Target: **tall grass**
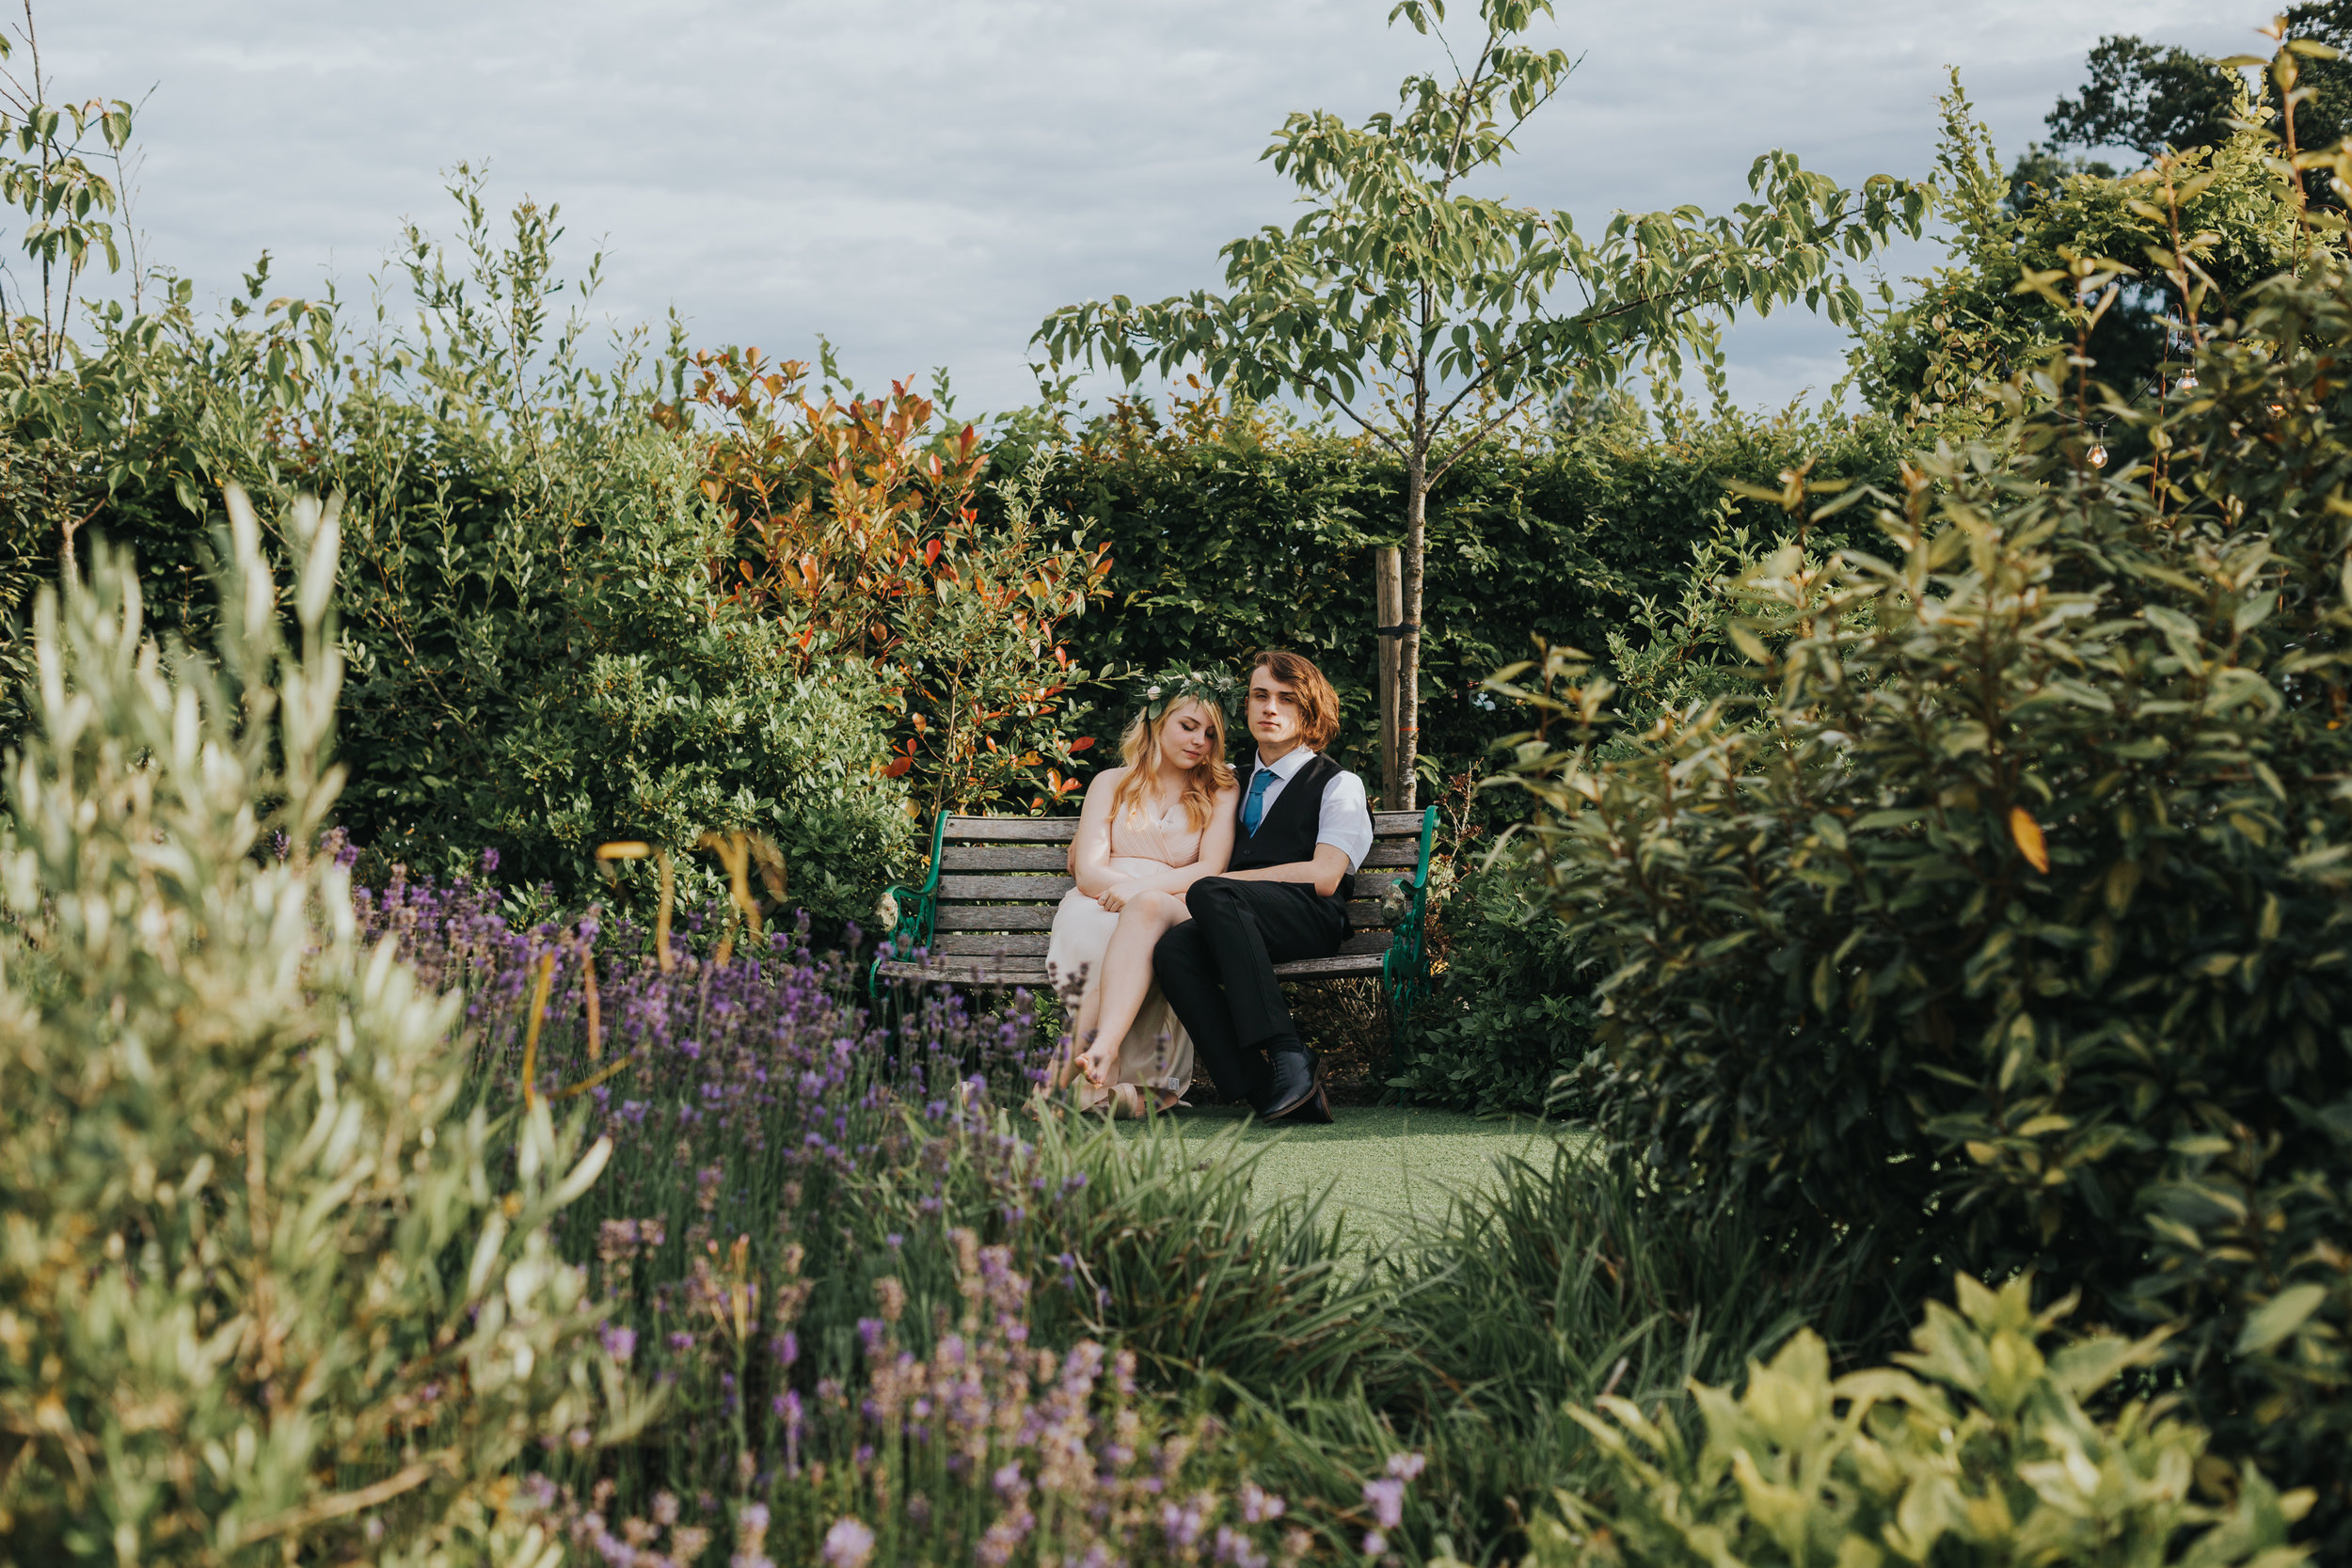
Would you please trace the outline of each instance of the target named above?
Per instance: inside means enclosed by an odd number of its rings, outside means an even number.
[[[995,1523],[1029,1517],[1012,1556],[1071,1546],[1076,1514],[1097,1509],[1106,1551],[1178,1560],[1225,1528],[1240,1550],[1274,1552],[1291,1530],[1353,1554],[1375,1533],[1388,1549],[1523,1550],[1522,1524],[1554,1491],[1597,1477],[1592,1438],[1564,1412],[1607,1394],[1678,1405],[1692,1379],[1725,1385],[1807,1323],[1835,1343],[1878,1343],[1904,1321],[1897,1299],[1845,1273],[1844,1255],[1783,1246],[1730,1213],[1666,1227],[1635,1169],[1565,1147],[1541,1164],[1519,1160],[1419,1222],[1403,1247],[1367,1266],[1344,1223],[1314,1196],[1254,1195],[1259,1145],[1153,1126],[1130,1133],[1044,1114],[1034,1093],[1052,1048],[1026,996],[984,1013],[951,993],[930,993],[884,1031],[866,1015],[853,969],[785,930],[725,962],[693,952],[699,921],[685,919],[665,974],[641,928],[590,915],[516,928],[482,885],[402,882],[360,896],[363,929],[395,934],[427,977],[464,991],[474,1092],[494,1114],[530,1093],[566,1104],[614,1145],[610,1170],[564,1216],[557,1240],[607,1307],[606,1344],[666,1398],[665,1414],[630,1448],[545,1465],[573,1493],[589,1546],[632,1518],[644,1538],[741,1548],[747,1517],[767,1549],[818,1552],[837,1513],[901,1560],[967,1560]],[[1035,1442],[1008,1437],[953,1472],[963,1487],[983,1459],[1030,1486],[950,1494],[938,1431],[906,1415],[907,1388],[949,1378],[949,1363],[987,1384],[985,1402],[1027,1422],[1051,1402],[1094,1457],[1085,1488],[1045,1493]],[[1207,1500],[1136,1534],[1137,1471],[1103,1436],[1124,1422]],[[921,1477],[934,1526],[874,1515]]]
[[[529,1097],[554,1102],[613,1142],[609,1169],[555,1232],[607,1309],[606,1346],[666,1398],[665,1414],[632,1446],[582,1458],[550,1454],[544,1466],[581,1508],[580,1538],[593,1547],[619,1518],[714,1551],[750,1517],[806,1546],[815,1499],[877,1465],[874,1407],[900,1357],[936,1372],[941,1354],[978,1354],[970,1312],[978,1247],[999,1292],[1020,1280],[1017,1324],[1001,1303],[979,1327],[1024,1346],[1125,1367],[1142,1402],[1121,1405],[1158,1449],[1176,1444],[1186,1474],[1213,1478],[1237,1390],[1337,1386],[1385,1346],[1384,1289],[1353,1261],[1344,1229],[1310,1199],[1253,1199],[1254,1159],[1232,1134],[1205,1146],[1161,1128],[1136,1137],[1044,1115],[1032,1097],[1050,1053],[1026,996],[982,1013],[949,992],[927,995],[885,1032],[863,1010],[858,976],[842,956],[810,952],[803,927],[724,961],[694,952],[690,916],[663,971],[643,929],[590,914],[516,928],[483,884],[402,879],[358,897],[363,932],[389,936],[428,979],[462,992],[472,1095],[495,1117]],[[1246,1521],[1235,1465],[1200,1508],[1161,1522],[1180,1535],[1248,1525],[1272,1551],[1275,1514]],[[1355,1522],[1302,1505],[1283,1512],[1280,1528],[1337,1539]],[[1008,1361],[991,1396],[1007,1409],[1037,1407]],[[939,1542],[974,1529],[968,1512],[941,1517]],[[920,1544],[895,1524],[880,1539],[904,1556]],[[915,1468],[938,1461],[917,1442],[901,1458]]]

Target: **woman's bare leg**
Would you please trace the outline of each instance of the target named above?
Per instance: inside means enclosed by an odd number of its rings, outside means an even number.
[[[1191,919],[1184,901],[1174,895],[1154,892],[1137,895],[1123,908],[1104,956],[1102,977],[1093,993],[1100,1001],[1091,1041],[1079,1062],[1090,1083],[1107,1085],[1122,1043],[1153,982],[1152,952],[1161,936],[1169,928]]]
[[[1070,1011],[1070,1032],[1057,1063],[1052,1081],[1053,1088],[1065,1088],[1081,1075],[1079,1057],[1097,1029],[1102,1005],[1103,989],[1093,974],[1082,973],[1080,977],[1084,986],[1075,1007]]]

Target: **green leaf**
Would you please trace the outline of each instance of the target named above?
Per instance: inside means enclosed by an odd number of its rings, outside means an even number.
[[[2234,1347],[2235,1354],[2243,1355],[2265,1352],[2302,1325],[2327,1298],[2327,1290],[2319,1284],[2306,1283],[2288,1287],[2249,1317]]]

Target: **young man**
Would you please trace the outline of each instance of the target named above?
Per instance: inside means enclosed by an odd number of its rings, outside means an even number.
[[[1271,652],[1257,656],[1248,679],[1244,715],[1256,746],[1254,758],[1240,769],[1234,849],[1225,875],[1196,880],[1184,895],[1192,919],[1168,930],[1154,949],[1155,975],[1223,1098],[1247,1101],[1266,1120],[1331,1121],[1319,1063],[1299,1038],[1272,970],[1277,963],[1333,956],[1345,937],[1354,873],[1373,844],[1374,832],[1363,783],[1319,753],[1337,733],[1338,703],[1329,683],[1311,662],[1295,654]]]

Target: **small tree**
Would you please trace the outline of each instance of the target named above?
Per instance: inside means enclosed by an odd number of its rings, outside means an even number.
[[[0,140],[14,144],[0,154],[0,199],[25,212],[29,221],[21,243],[40,276],[40,315],[22,324],[35,334],[34,355],[44,372],[54,373],[64,362],[66,327],[77,283],[94,249],[103,251],[110,272],[120,269],[121,254],[109,217],[121,203],[118,186],[90,166],[84,153],[94,132],[119,167],[132,132],[133,107],[128,102],[91,100],[80,104],[51,103],[30,0],[25,0],[20,36],[29,55],[29,80],[0,67]],[[17,290],[16,316],[28,317],[29,290]],[[11,58],[15,47],[0,33],[0,61]],[[8,314],[7,301],[0,298],[0,317]]]
[[[1677,375],[1686,347],[1714,363],[1718,314],[1746,303],[1761,313],[1798,299],[1843,323],[1862,307],[1833,258],[1868,256],[1898,228],[1916,234],[1926,207],[1923,188],[1878,175],[1853,193],[1778,151],[1757,159],[1749,177],[1757,199],[1721,218],[1691,209],[1613,216],[1597,241],[1580,234],[1570,214],[1520,207],[1464,188],[1514,148],[1510,136],[1559,90],[1573,67],[1565,54],[1515,42],[1551,0],[1479,0],[1484,37],[1465,66],[1438,31],[1444,0],[1398,0],[1391,14],[1445,45],[1454,79],[1417,73],[1401,84],[1399,109],[1353,127],[1327,112],[1292,114],[1264,155],[1294,181],[1311,210],[1288,230],[1272,226],[1225,245],[1227,296],[1201,292],[1140,306],[1122,296],[1062,308],[1037,333],[1057,366],[1079,359],[1114,366],[1131,383],[1144,372],[1199,360],[1212,382],[1254,399],[1291,394],[1337,410],[1404,465],[1403,599],[1395,776],[1386,781],[1391,805],[1412,804],[1424,525],[1428,494],[1463,455],[1534,404],[1577,383],[1608,385],[1645,354]]]

